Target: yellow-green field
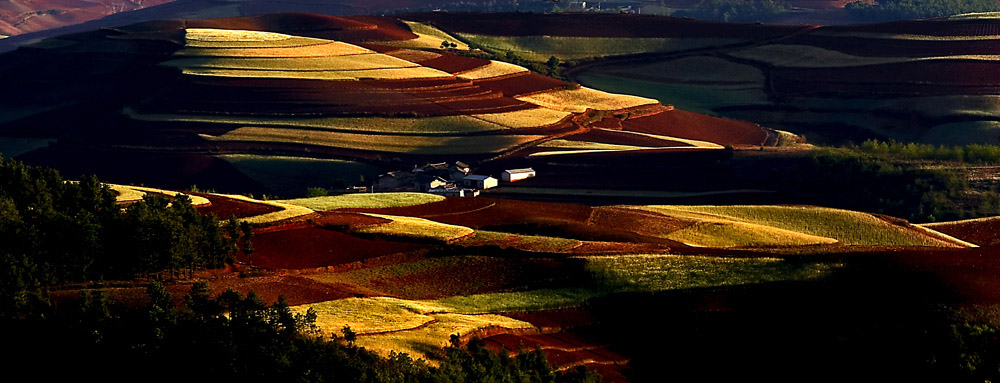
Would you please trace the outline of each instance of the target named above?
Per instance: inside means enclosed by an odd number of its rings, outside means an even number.
[[[569,114],[540,108],[506,113],[450,116],[410,117],[273,117],[263,116],[228,116],[185,114],[154,114],[142,113],[126,108],[124,113],[132,119],[147,121],[201,122],[248,126],[246,125],[294,128],[298,127],[344,131],[396,133],[465,133],[499,131],[509,128],[531,127],[531,119],[537,116],[541,117],[538,122],[549,122],[560,116]]]
[[[818,244],[838,242],[845,245],[957,247],[959,245],[927,235],[910,227],[900,226],[866,213],[811,206],[637,206],[631,207],[697,222],[694,226],[665,235],[665,237],[694,245],[715,247],[744,246],[769,246]]]
[[[547,141],[535,146],[542,148],[568,149],[577,150],[628,150],[649,149],[651,148],[646,147],[626,145],[610,144],[593,142],[579,141],[572,141],[559,139]]]
[[[240,221],[246,221],[252,224],[263,224],[270,223],[314,213],[314,211],[306,207],[298,206],[272,201],[268,201],[258,200],[239,195],[227,195],[219,194],[222,196],[243,201],[262,204],[277,207],[283,209],[278,211],[240,219]]]
[[[476,80],[496,77],[520,73],[525,73],[529,71],[526,68],[516,65],[498,61],[491,61],[489,64],[470,70],[454,74],[461,79],[472,80]]]
[[[550,91],[517,97],[518,100],[532,103],[550,109],[569,112],[581,113],[589,109],[613,111],[640,106],[658,104],[657,100],[635,96],[610,93],[588,88],[581,87],[576,89]]]
[[[418,38],[412,40],[390,41],[379,42],[382,44],[396,47],[418,49],[440,49],[444,41],[457,45],[455,49],[462,50],[468,50],[469,48],[467,44],[443,31],[427,24],[417,22],[403,21]]]
[[[417,67],[417,64],[388,55],[373,53],[365,53],[343,56],[272,58],[244,57],[203,57],[178,59],[167,61],[163,65],[189,69],[199,68],[204,69],[265,70],[272,71],[354,71],[374,69],[403,68]]]
[[[442,201],[446,198],[435,194],[406,192],[396,192],[394,193],[363,193],[295,199],[276,201],[282,203],[306,207],[315,210],[330,210],[344,208],[381,208],[410,206]]]
[[[540,107],[509,112],[486,114],[479,114],[471,115],[471,117],[510,128],[524,128],[545,126],[555,124],[561,122],[572,114],[568,112],[555,110]]]
[[[579,240],[565,238],[546,236],[517,234],[484,230],[476,230],[474,236],[460,242],[458,244],[474,246],[486,246],[490,245],[515,248],[521,250],[527,251],[550,252],[561,252],[570,250],[582,244]]]
[[[351,44],[340,42],[333,41],[322,44],[294,47],[260,48],[198,48],[188,47],[176,52],[175,56],[206,57],[231,57],[264,58],[327,57],[342,56],[373,53],[373,51]]]
[[[437,242],[450,242],[473,234],[474,230],[466,227],[446,224],[420,218],[403,216],[372,214],[365,214],[372,216],[391,220],[392,222],[369,227],[364,227],[356,230],[357,233],[372,234]]]
[[[154,188],[114,184],[106,184],[109,188],[117,192],[116,202],[130,202],[142,200],[144,196],[150,193],[159,194],[170,197],[175,197],[183,195],[189,198],[194,206],[209,204],[209,200],[200,196],[190,195],[174,191]]]

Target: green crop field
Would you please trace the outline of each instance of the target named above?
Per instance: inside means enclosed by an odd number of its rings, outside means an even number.
[[[603,38],[540,36],[495,36],[460,33],[456,36],[491,50],[513,52],[528,60],[543,62],[554,56],[561,60],[572,60],[655,52],[670,52],[729,45],[745,41],[740,39],[690,38]]]
[[[19,155],[45,147],[57,140],[50,138],[31,138],[9,137],[2,137],[0,140],[0,155],[4,158],[13,158]]]
[[[239,171],[268,188],[271,193],[283,196],[302,196],[308,188],[315,187],[329,188],[344,185],[365,185],[375,179],[379,173],[377,168],[371,165],[354,161],[295,157],[235,154],[217,156],[236,167]]]
[[[743,83],[764,84],[765,76],[761,70],[749,65],[736,63],[725,59],[711,56],[694,56],[673,60],[660,60],[619,67],[611,66],[607,67],[605,73],[626,77],[659,81],[723,83]]]
[[[722,85],[676,84],[623,77],[600,72],[604,69],[599,67],[580,74],[576,78],[586,86],[614,93],[628,93],[656,99],[665,104],[673,105],[681,109],[711,115],[718,115],[712,109],[725,106],[760,105],[769,105],[768,97],[761,87],[753,85]]]
[[[520,250],[544,252],[559,252],[569,250],[581,244],[579,240],[547,236],[517,234],[484,230],[476,230],[475,236],[460,242],[461,245],[475,246],[494,245],[504,247],[512,247]]]

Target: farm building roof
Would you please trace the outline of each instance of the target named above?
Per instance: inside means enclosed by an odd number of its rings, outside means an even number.
[[[464,178],[466,180],[479,181],[483,181],[490,178],[494,178],[493,177],[486,175],[469,175]]]
[[[507,173],[512,174],[533,173],[536,171],[531,168],[521,168],[517,169],[511,169],[505,170]]]

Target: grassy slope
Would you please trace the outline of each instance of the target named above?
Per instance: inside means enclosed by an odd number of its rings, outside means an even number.
[[[473,234],[474,230],[466,227],[441,223],[425,219],[412,217],[374,214],[366,214],[371,216],[393,220],[392,222],[370,227],[364,227],[355,231],[359,233],[382,235],[420,240],[429,240],[435,242],[449,242]]]
[[[399,192],[397,193],[366,193],[352,194],[283,200],[278,202],[307,207],[316,210],[330,210],[344,208],[377,208],[402,207],[442,201],[445,197],[433,194],[423,193]]]
[[[833,238],[846,245],[926,246],[950,246],[949,244],[927,236],[911,229],[891,224],[870,214],[836,209],[817,207],[783,206],[658,206],[650,209],[669,215],[679,215],[704,214],[707,219],[721,218],[728,219],[824,237]]]

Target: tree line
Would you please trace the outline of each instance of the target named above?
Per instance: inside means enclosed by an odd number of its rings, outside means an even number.
[[[147,194],[144,198],[123,208],[116,204],[116,194],[92,175],[71,183],[53,169],[29,166],[17,161],[0,159],[0,285],[0,315],[11,316],[22,312],[45,286],[71,282],[156,276],[165,271],[171,276],[201,268],[213,268],[232,263],[241,238],[244,247],[249,247],[249,226],[232,220],[222,226],[215,217],[200,215],[185,195],[168,200],[165,196]]]

